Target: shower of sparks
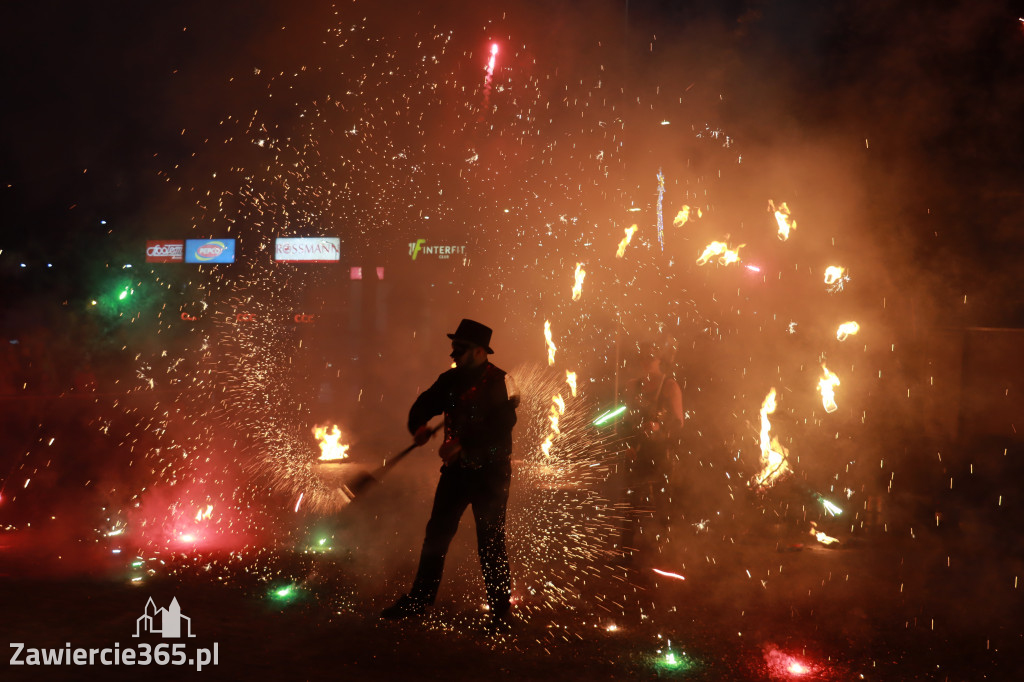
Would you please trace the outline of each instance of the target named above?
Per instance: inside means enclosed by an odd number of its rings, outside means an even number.
[[[625,235],[619,244],[616,253],[616,258],[623,258],[627,247],[630,243],[634,234],[639,227],[635,224],[630,227],[625,229]]]
[[[850,335],[854,335],[858,333],[860,329],[860,325],[854,321],[850,321],[840,324],[838,328],[837,327],[836,337],[840,342],[845,341]]]
[[[572,291],[572,300],[576,301],[580,300],[582,293],[582,286],[586,273],[582,263],[577,263],[576,266],[574,275],[575,281]]]
[[[818,383],[818,390],[821,394],[823,406],[827,413],[835,412],[838,408],[835,399],[834,387],[840,385],[840,381],[837,375],[832,372],[823,364],[821,366],[824,374]]]
[[[664,252],[664,234],[663,211],[663,201],[665,190],[665,177],[660,168],[657,174],[658,186],[657,213],[657,232],[660,249]]]

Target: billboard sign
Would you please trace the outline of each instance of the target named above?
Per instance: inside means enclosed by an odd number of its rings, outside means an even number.
[[[340,238],[314,237],[312,238],[276,238],[275,243],[275,261],[282,262],[340,262]]]
[[[185,263],[233,263],[235,259],[235,239],[188,239],[185,243]]]
[[[466,245],[442,245],[428,244],[426,239],[421,238],[409,243],[409,256],[414,262],[418,257],[425,256],[433,257],[439,260],[447,260],[454,256],[460,256],[465,257],[467,248]]]
[[[180,262],[184,262],[184,242],[181,240],[147,240],[146,245],[146,263]]]

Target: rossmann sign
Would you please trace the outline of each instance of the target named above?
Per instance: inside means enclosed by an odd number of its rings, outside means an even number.
[[[146,245],[146,263],[184,262],[184,241],[180,240],[147,240]]]
[[[340,238],[276,238],[275,243],[275,261],[282,262],[340,262]]]
[[[185,243],[185,263],[233,263],[235,259],[235,239],[188,239]]]

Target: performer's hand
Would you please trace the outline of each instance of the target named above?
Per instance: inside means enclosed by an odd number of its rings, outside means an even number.
[[[445,441],[439,449],[439,455],[446,466],[457,460],[462,451],[461,444],[457,438],[452,438],[452,439]]]
[[[414,441],[417,446],[421,446],[430,440],[434,432],[428,425],[423,425],[414,433]]]

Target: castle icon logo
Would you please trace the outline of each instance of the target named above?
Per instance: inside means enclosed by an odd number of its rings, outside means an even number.
[[[132,637],[140,637],[142,633],[159,634],[165,638],[196,637],[191,631],[191,619],[181,614],[181,610],[176,598],[173,598],[168,608],[157,608],[151,596],[146,605],[144,614],[137,619],[136,633]],[[184,635],[182,633],[184,623]]]

